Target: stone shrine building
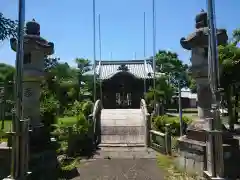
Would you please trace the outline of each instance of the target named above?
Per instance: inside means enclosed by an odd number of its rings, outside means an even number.
[[[102,92],[102,97],[103,107],[107,109],[126,108],[140,108],[140,101],[144,96],[144,92],[148,90],[153,83],[153,76],[152,60],[127,60],[123,61],[97,61],[95,70],[98,83],[101,82],[102,88],[96,91],[99,100]],[[88,75],[92,76],[95,71],[89,71],[84,74],[85,76]]]

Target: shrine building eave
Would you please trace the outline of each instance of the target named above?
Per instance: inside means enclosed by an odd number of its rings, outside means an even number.
[[[154,74],[152,66],[151,60],[145,60],[147,61],[141,60],[128,60],[126,61],[96,61],[96,65],[95,72],[97,76],[97,79],[102,80],[106,80],[111,78],[115,75],[119,73],[124,72],[128,73],[132,75],[136,78],[141,79],[153,79],[154,76],[152,75]],[[83,74],[85,76],[91,76],[94,74],[94,70],[93,69]]]

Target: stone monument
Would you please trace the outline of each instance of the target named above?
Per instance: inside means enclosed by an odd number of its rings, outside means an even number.
[[[181,38],[180,43],[183,48],[191,51],[192,74],[196,81],[197,87],[198,109],[198,119],[189,125],[186,135],[179,138],[179,150],[180,156],[178,159],[178,164],[186,169],[190,171],[196,172],[197,171],[202,173],[207,168],[206,147],[206,143],[208,136],[208,129],[209,124],[208,119],[213,117],[211,110],[212,100],[212,93],[210,87],[210,83],[208,77],[208,46],[209,42],[208,33],[209,35],[208,20],[207,13],[203,11],[196,16],[195,21],[195,31],[191,34],[185,38]],[[227,43],[228,38],[227,33],[225,29],[217,29],[217,39],[218,45],[223,45]],[[223,136],[227,136],[228,132],[223,135]],[[222,130],[225,130],[224,125]]]

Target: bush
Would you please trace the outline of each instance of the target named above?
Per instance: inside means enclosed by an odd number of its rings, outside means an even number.
[[[86,119],[92,112],[93,108],[93,103],[90,101],[78,102],[80,101],[75,100],[73,104],[69,108],[65,108],[64,112],[64,116],[78,116],[81,112],[85,115]]]
[[[83,113],[86,118],[92,113],[94,104],[90,101],[87,101],[83,103],[82,107],[82,111]]]
[[[165,133],[166,129],[166,125],[169,124],[170,133],[174,136],[179,136],[180,134],[180,122],[179,117],[172,117],[165,115],[163,116],[158,116],[153,119],[153,125],[154,129],[155,129],[161,132]],[[185,132],[187,125],[191,123],[192,121],[193,120],[185,116],[182,117],[184,130]]]
[[[56,124],[57,122],[57,113],[58,105],[58,101],[55,100],[53,96],[49,97],[51,98],[45,98],[41,103],[41,118],[44,125],[47,129],[51,127],[52,124]],[[51,131],[50,128],[49,130]]]
[[[58,141],[63,143],[64,141],[65,147],[61,148],[60,152],[62,152],[66,151],[69,156],[74,156],[78,154],[84,155],[82,154],[90,153],[92,148],[92,141],[90,131],[91,126],[82,112],[80,111],[76,118],[76,124],[72,125],[69,127],[61,125],[55,125],[56,129],[51,133]],[[66,148],[66,144],[67,142],[67,146]]]

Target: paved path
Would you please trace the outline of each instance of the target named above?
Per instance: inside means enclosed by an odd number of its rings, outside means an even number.
[[[156,158],[156,154],[153,150],[144,148],[103,148],[98,155],[96,155],[94,159],[87,161],[78,169],[80,176],[73,179],[74,180],[164,180],[164,175],[162,170],[158,168]]]

